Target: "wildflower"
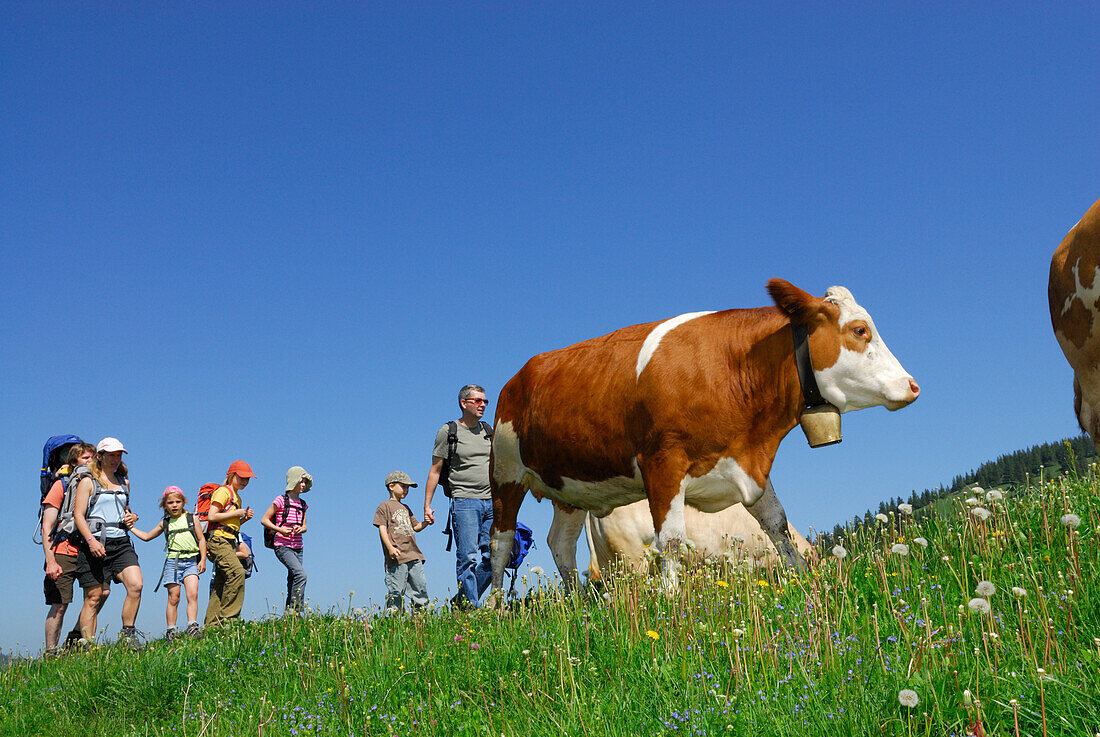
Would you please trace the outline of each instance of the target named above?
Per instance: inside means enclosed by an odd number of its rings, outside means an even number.
[[[971,493],[978,495],[982,495],[986,492],[981,486],[975,486],[971,489]]]
[[[728,588],[729,584],[725,581],[723,580],[719,580],[715,582],[715,585],[724,588]]]
[[[454,642],[461,642],[463,638],[464,637],[460,634],[456,634],[454,638]]]
[[[655,631],[649,629],[646,633],[646,636],[655,641],[659,639],[660,635]]]
[[[987,614],[990,612],[991,608],[990,604],[987,599],[978,597],[970,600],[968,606],[971,611],[981,614]]]
[[[913,511],[913,506],[907,503],[903,503],[898,505],[898,510],[906,515],[912,515]]]
[[[991,502],[995,502],[1003,500],[1003,493],[999,490],[994,489],[989,491],[986,496],[987,501]]]
[[[480,649],[480,647],[479,643],[475,642],[474,642],[470,644],[470,648],[471,650],[476,651]]]
[[[540,566],[534,566],[529,569],[531,573],[536,576],[540,576],[544,575],[544,569]]]
[[[978,499],[974,497],[969,497],[965,500],[965,504],[970,507],[977,507],[980,503]]]
[[[992,516],[992,513],[988,510],[982,507],[976,507],[971,510],[972,515],[980,520],[984,521],[988,519]]]
[[[833,547],[831,552],[834,557],[838,559],[843,559],[847,556],[847,551],[842,545],[837,545]]]
[[[354,590],[350,590],[349,593],[349,598],[353,598],[355,594],[355,592]]]
[[[982,580],[978,583],[975,592],[978,596],[987,597],[991,596],[995,593],[996,589],[995,585],[991,582]]]
[[[745,541],[744,536],[737,534],[729,536],[729,541],[732,546],[737,546],[742,545]]]
[[[1014,586],[1011,590],[1014,597],[1018,599],[1024,599],[1027,595],[1027,591],[1023,588],[1018,586]]]
[[[1061,516],[1060,522],[1063,526],[1071,529],[1075,529],[1080,526],[1081,522],[1080,517],[1072,513],[1068,513]]]
[[[928,548],[929,544],[925,538],[921,537],[917,537],[912,541],[923,548]]]
[[[530,650],[528,649],[525,649],[521,651],[524,656],[528,656],[530,654]]]
[[[917,706],[919,702],[918,694],[913,689],[902,689],[898,695],[899,702],[904,706],[911,709]]]
[[[882,523],[888,522],[888,517],[882,513],[878,513],[875,517],[876,520]]]
[[[731,633],[735,639],[739,639],[744,636],[745,632],[741,629],[733,629]]]
[[[896,555],[907,556],[909,552],[909,548],[907,545],[900,543],[895,543],[891,548],[891,553]]]

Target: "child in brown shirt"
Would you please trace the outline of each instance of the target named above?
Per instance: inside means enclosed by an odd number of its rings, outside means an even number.
[[[378,527],[385,560],[385,581],[387,588],[386,607],[389,612],[401,611],[403,607],[404,596],[408,595],[415,609],[419,609],[428,603],[425,574],[423,566],[424,558],[416,543],[414,534],[431,523],[417,521],[409,508],[401,500],[407,496],[409,488],[417,486],[405,472],[395,470],[386,476],[385,483],[390,495],[376,510],[372,524]]]

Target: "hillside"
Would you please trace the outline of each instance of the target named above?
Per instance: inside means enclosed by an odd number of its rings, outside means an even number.
[[[196,641],[154,642],[142,653],[107,646],[53,660],[19,661],[0,672],[0,735],[89,733],[193,736],[341,734],[413,735],[711,734],[890,734],[1077,735],[1100,732],[1100,534],[1100,484],[1092,472],[1033,482],[1009,494],[997,492],[930,505],[919,519],[896,509],[892,518],[856,529],[807,572],[752,566],[735,554],[720,564],[690,565],[677,592],[664,593],[657,579],[619,574],[604,592],[563,600],[546,580],[536,579],[529,599],[503,616],[487,612],[384,617],[346,611],[238,624]]]

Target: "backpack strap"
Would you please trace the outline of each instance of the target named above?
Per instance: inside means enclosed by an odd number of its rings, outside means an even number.
[[[447,459],[448,465],[452,465],[455,456],[457,452],[458,439],[457,434],[457,422],[453,420],[447,423],[448,429],[448,455]]]
[[[279,526],[285,527],[285,526],[289,511],[289,494],[284,493],[283,498],[283,502],[282,520]]]
[[[483,430],[487,440],[491,440],[493,436],[493,427],[486,422],[482,420],[479,423]]]

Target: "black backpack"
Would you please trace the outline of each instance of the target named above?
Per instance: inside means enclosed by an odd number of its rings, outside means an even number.
[[[457,434],[457,421],[452,421],[447,422],[448,434],[448,454],[443,463],[440,473],[438,483],[443,488],[445,496],[451,499],[453,490],[449,479],[452,461],[456,453],[458,441]],[[484,421],[478,421],[483,430],[486,440],[491,442],[493,435],[493,427]]]
[[[275,549],[275,531],[264,526],[264,544],[266,548]],[[282,514],[282,519],[277,526],[284,527],[290,510],[289,495],[284,493],[283,498],[284,502]],[[301,511],[303,502],[299,500],[299,507],[296,508]]]

